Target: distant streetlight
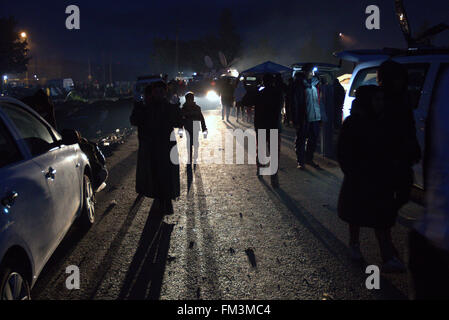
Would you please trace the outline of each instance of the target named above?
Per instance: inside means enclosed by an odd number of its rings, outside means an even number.
[[[341,33],[339,33],[339,37],[346,47],[347,46],[351,46],[355,45],[356,41],[357,40],[353,37],[347,34]]]
[[[27,33],[26,32],[22,32],[21,31],[20,36],[22,39],[26,39],[27,37]]]

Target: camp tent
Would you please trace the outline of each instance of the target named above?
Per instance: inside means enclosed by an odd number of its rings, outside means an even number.
[[[268,73],[274,74],[278,74],[290,73],[293,71],[292,69],[282,65],[269,61],[266,62],[258,65],[251,68],[240,73],[240,76],[253,76],[260,75]]]

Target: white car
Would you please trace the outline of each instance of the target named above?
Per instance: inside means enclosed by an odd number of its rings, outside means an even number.
[[[0,299],[29,299],[31,290],[44,266],[73,223],[78,217],[82,225],[88,227],[94,223],[95,216],[91,169],[87,157],[81,150],[75,138],[69,134],[63,137],[33,110],[18,100],[10,98],[0,98]]]
[[[440,83],[439,78],[443,70],[447,69],[449,62],[449,49],[440,49],[439,48],[422,50],[418,49],[400,50],[359,50],[343,52],[337,55],[342,59],[353,62],[358,64],[354,71],[350,82],[349,89],[346,94],[343,110],[343,118],[349,116],[352,103],[355,98],[355,92],[357,88],[363,85],[377,85],[377,71],[380,65],[387,59],[391,59],[404,65],[408,72],[409,78],[409,92],[413,105],[417,131],[417,137],[422,150],[424,150],[425,144],[425,127],[428,116],[430,110],[434,109],[434,104],[437,98],[449,105],[449,96],[446,92],[445,96],[437,97],[437,92],[441,95],[444,90],[438,90]],[[424,187],[422,162],[415,167],[415,185],[420,188]]]

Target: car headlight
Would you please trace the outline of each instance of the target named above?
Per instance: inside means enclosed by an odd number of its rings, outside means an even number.
[[[218,101],[220,98],[217,93],[213,90],[209,90],[211,91],[208,91],[206,96],[209,101]]]

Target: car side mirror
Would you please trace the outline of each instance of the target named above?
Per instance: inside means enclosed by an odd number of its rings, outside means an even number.
[[[66,129],[62,130],[62,141],[64,145],[73,145],[79,143],[80,139],[80,135],[78,131],[71,129]]]

